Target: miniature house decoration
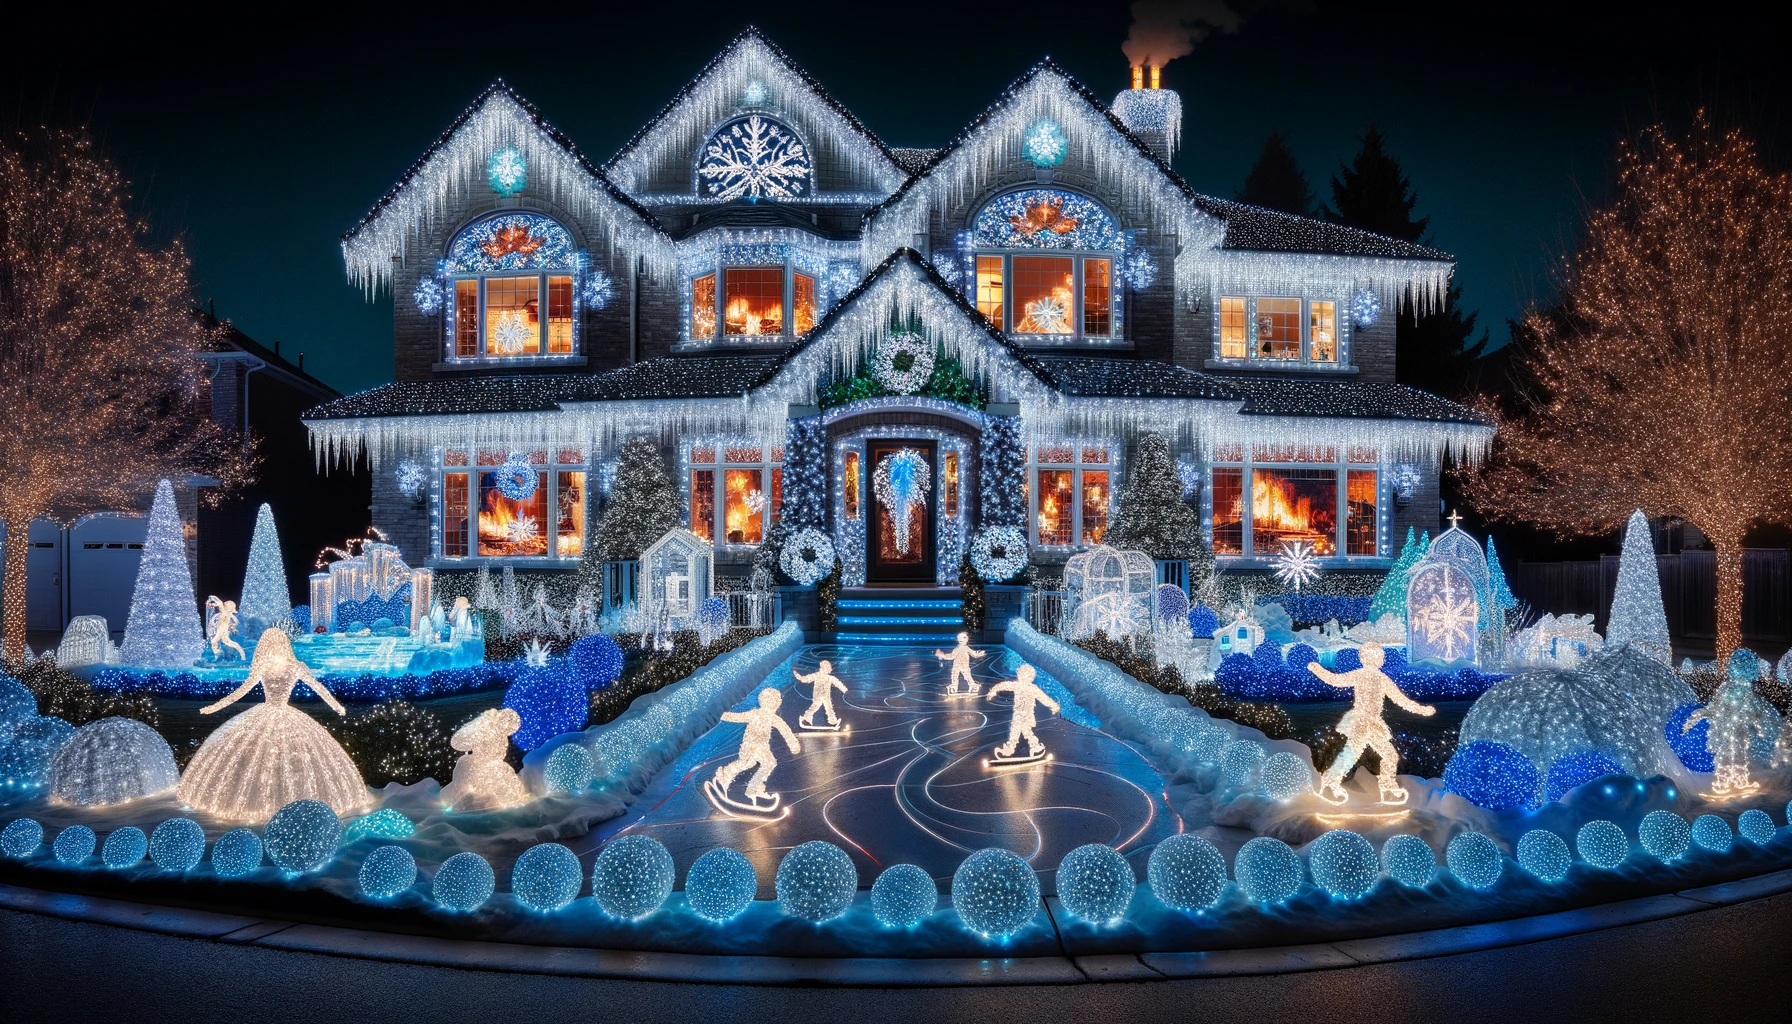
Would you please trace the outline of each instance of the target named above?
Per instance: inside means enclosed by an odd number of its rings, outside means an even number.
[[[646,578],[647,612],[650,621],[671,630],[696,629],[698,611],[711,594],[715,548],[690,531],[674,527],[643,551],[640,570]]]

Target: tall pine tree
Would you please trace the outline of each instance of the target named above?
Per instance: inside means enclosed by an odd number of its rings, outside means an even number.
[[[1272,130],[1266,139],[1259,157],[1245,177],[1242,188],[1234,193],[1238,201],[1295,215],[1311,216],[1316,206],[1310,183],[1279,130]]]
[[[1203,537],[1198,514],[1182,497],[1183,490],[1167,440],[1160,434],[1147,434],[1140,440],[1121,500],[1119,510],[1102,542],[1119,548],[1139,550],[1155,559],[1185,559],[1189,560],[1190,591],[1200,591],[1212,573],[1213,559]]]
[[[592,543],[588,545],[589,556],[602,560],[634,559],[667,531],[679,525],[682,501],[656,444],[638,437],[625,443],[609,501],[593,532]]]

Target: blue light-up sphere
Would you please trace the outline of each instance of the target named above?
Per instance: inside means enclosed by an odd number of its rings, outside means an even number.
[[[316,800],[300,800],[289,803],[275,812],[264,828],[264,844],[267,855],[274,864],[289,873],[305,873],[321,869],[334,857],[339,847],[342,833],[340,821],[328,805]]]
[[[101,847],[101,859],[107,868],[117,869],[135,865],[145,857],[148,849],[148,841],[144,832],[137,827],[127,826],[109,833]]]
[[[965,858],[953,875],[951,897],[954,908],[967,928],[985,937],[1004,937],[1020,930],[1034,917],[1040,907],[1040,890],[1036,873],[1024,859],[1005,849],[985,848]]]
[[[1267,750],[1262,744],[1251,740],[1235,740],[1224,747],[1220,756],[1220,765],[1222,773],[1228,782],[1236,786],[1247,785],[1252,775],[1267,758]]]
[[[542,843],[525,850],[517,859],[512,870],[512,892],[518,902],[531,909],[544,912],[555,911],[569,904],[576,898],[583,883],[583,871],[575,854],[565,846],[553,843]]]
[[[1075,917],[1097,924],[1110,924],[1119,921],[1126,913],[1137,885],[1131,866],[1121,854],[1110,846],[1096,843],[1078,847],[1065,856],[1056,872],[1057,895],[1065,910]]]
[[[1024,132],[1022,142],[1022,152],[1027,161],[1038,168],[1053,168],[1062,164],[1068,151],[1068,140],[1062,128],[1056,123],[1048,119],[1040,119],[1033,122]]]
[[[858,884],[857,873],[849,855],[838,847],[824,841],[812,840],[795,847],[781,861],[775,877],[774,888],[782,911],[788,915],[812,921],[824,921],[843,914],[851,903]]]
[[[1416,888],[1428,885],[1432,878],[1436,868],[1435,852],[1424,839],[1416,835],[1402,834],[1390,837],[1384,844],[1381,856],[1382,869],[1393,879],[1403,885]]]
[[[1498,881],[1502,868],[1501,853],[1496,843],[1488,836],[1475,832],[1463,832],[1452,838],[1446,849],[1446,863],[1452,873],[1470,887],[1479,890],[1491,889]]]
[[[1285,842],[1268,836],[1260,836],[1249,841],[1238,852],[1234,860],[1233,873],[1246,897],[1255,902],[1278,903],[1293,895],[1301,885],[1302,875],[1299,857]]]
[[[53,853],[58,862],[77,866],[93,854],[97,845],[97,836],[92,829],[84,825],[74,825],[63,828],[57,836],[52,847]]]
[[[1778,830],[1769,815],[1765,812],[1758,809],[1750,809],[1741,814],[1737,823],[1737,833],[1752,843],[1759,845],[1766,845],[1774,841]]]
[[[751,862],[735,849],[719,847],[704,853],[690,868],[686,877],[684,890],[687,903],[699,915],[711,921],[725,921],[743,912],[752,902],[757,890],[758,879]]]
[[[42,844],[44,832],[40,823],[28,818],[21,818],[11,821],[0,833],[0,853],[11,859],[23,859],[31,855]]]
[[[1671,862],[1685,854],[1691,842],[1691,828],[1684,818],[1670,811],[1657,810],[1645,815],[1638,827],[1639,841],[1650,854],[1665,862]]]
[[[1354,324],[1360,328],[1372,327],[1379,319],[1381,312],[1381,302],[1378,295],[1371,289],[1361,289],[1354,293],[1351,299],[1351,313]]]
[[[871,891],[871,905],[877,920],[886,927],[911,928],[930,917],[938,907],[938,890],[936,882],[924,869],[912,864],[897,864],[883,871],[876,880]]]
[[[1705,814],[1698,817],[1692,824],[1690,831],[1691,841],[1703,849],[1718,853],[1727,853],[1733,844],[1733,835],[1728,824],[1721,817],[1711,814]]]
[[[416,879],[417,870],[414,858],[408,850],[396,845],[386,845],[374,849],[363,862],[358,875],[359,888],[364,895],[375,900],[389,899],[409,889]]]
[[[345,845],[363,838],[393,839],[408,838],[415,834],[415,824],[402,813],[392,808],[384,808],[357,819],[345,828],[342,841]]]
[[[1559,882],[1566,876],[1571,860],[1571,855],[1565,842],[1555,833],[1542,829],[1526,832],[1520,839],[1516,848],[1516,859],[1522,868],[1539,879],[1548,882]]]
[[[1310,765],[1295,753],[1281,751],[1267,757],[1258,773],[1259,783],[1264,793],[1273,799],[1287,800],[1312,790],[1312,774]]]
[[[1575,751],[1558,756],[1550,762],[1545,781],[1545,796],[1548,801],[1559,801],[1571,790],[1606,775],[1624,774],[1622,766],[1606,755],[1597,751]]]
[[[193,868],[203,859],[206,843],[204,829],[191,819],[177,817],[160,823],[150,834],[148,848],[151,859],[162,870],[184,872]]]
[[[1338,899],[1357,899],[1367,894],[1375,885],[1379,877],[1379,861],[1374,847],[1366,838],[1352,831],[1339,829],[1329,832],[1316,839],[1307,848],[1308,867],[1314,883]]]
[[[1186,912],[1197,912],[1212,906],[1219,900],[1226,886],[1227,874],[1223,856],[1213,844],[1204,838],[1186,833],[1178,833],[1162,840],[1150,855],[1147,865],[1147,881],[1153,895],[1166,906]]]
[[[213,846],[211,856],[214,873],[222,878],[238,878],[257,870],[263,861],[263,845],[259,836],[249,829],[240,828],[224,834]]]
[[[658,910],[672,891],[675,881],[675,868],[672,856],[663,844],[650,836],[636,834],[616,838],[606,845],[594,863],[592,871],[593,896],[600,909],[612,917],[631,920],[646,916]]]
[[[1576,837],[1576,849],[1582,859],[1593,866],[1609,870],[1618,866],[1628,857],[1630,850],[1629,841],[1622,828],[1614,823],[1606,820],[1596,820],[1587,823],[1580,828]]]
[[[1533,806],[1541,785],[1536,766],[1521,752],[1507,744],[1490,741],[1473,741],[1460,746],[1446,765],[1443,779],[1448,789],[1482,808],[1499,811]]]
[[[574,678],[589,691],[599,689],[619,679],[625,656],[616,641],[607,635],[595,634],[574,641],[567,652],[568,667]]]
[[[563,663],[552,663],[544,667],[524,668],[504,694],[502,706],[516,711],[521,721],[519,727],[511,738],[518,748],[529,752],[555,736],[584,729],[590,712],[588,693],[584,685],[573,678]]]
[[[509,197],[521,192],[527,185],[527,164],[521,153],[515,147],[507,147],[492,153],[487,163],[488,182],[493,190],[502,196]]]
[[[595,763],[589,751],[582,744],[575,742],[566,742],[555,748],[548,758],[543,770],[543,777],[549,793],[575,795],[590,787],[595,778]]]
[[[472,852],[462,852],[451,857],[441,865],[431,883],[431,894],[437,904],[447,910],[457,912],[466,912],[474,910],[490,898],[495,888],[495,874],[489,863],[481,856]]]

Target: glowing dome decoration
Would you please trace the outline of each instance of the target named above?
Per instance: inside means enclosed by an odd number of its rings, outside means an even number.
[[[207,844],[204,829],[196,822],[183,816],[162,821],[150,834],[148,845],[149,856],[159,869],[171,871],[183,872],[193,869],[203,858]]]
[[[408,838],[415,834],[415,823],[394,808],[384,808],[352,821],[345,829],[342,841],[344,845],[365,838],[391,839]]]
[[[1379,877],[1379,864],[1375,848],[1366,838],[1352,831],[1340,829],[1325,833],[1307,847],[1308,866],[1314,883],[1337,899],[1357,899],[1367,894],[1375,885]]]
[[[874,915],[883,926],[898,928],[911,928],[925,920],[934,913],[938,906],[938,888],[934,880],[924,869],[912,864],[897,864],[883,871],[876,880],[871,891],[871,902]]]
[[[1691,827],[1683,818],[1669,810],[1655,810],[1644,816],[1638,827],[1639,840],[1647,852],[1665,862],[1670,862],[1684,855],[1690,846],[1691,838]]]
[[[28,818],[21,818],[11,821],[0,833],[0,854],[13,859],[23,859],[31,855],[42,844],[44,832],[40,823]]]
[[[224,834],[213,846],[211,856],[214,873],[221,878],[238,878],[257,870],[263,862],[263,845],[261,840],[252,830],[240,828]]]
[[[1162,840],[1150,855],[1147,865],[1147,881],[1154,896],[1166,906],[1186,912],[1198,912],[1214,905],[1224,892],[1227,880],[1226,866],[1219,850],[1209,840],[1187,833],[1179,833]]]
[[[472,852],[462,852],[451,857],[441,865],[431,883],[431,894],[437,904],[447,910],[457,912],[470,912],[486,902],[493,894],[495,887],[495,874],[489,863],[481,856]]]
[[[505,197],[510,197],[524,190],[527,183],[527,163],[521,153],[513,147],[506,147],[493,153],[488,160],[486,167],[488,182],[493,191]]]
[[[1117,923],[1126,913],[1137,885],[1131,866],[1119,852],[1105,844],[1093,843],[1076,848],[1064,857],[1056,872],[1057,895],[1065,910],[1075,917],[1097,924]]]
[[[1576,849],[1582,859],[1596,867],[1609,870],[1618,866],[1628,857],[1630,850],[1628,838],[1620,826],[1608,820],[1596,820],[1587,823],[1580,828],[1576,837]]]
[[[821,840],[813,840],[800,844],[785,855],[776,873],[774,887],[782,911],[791,916],[817,922],[831,919],[845,912],[852,900],[858,884],[858,875],[850,857],[838,847]]]
[[[1062,164],[1068,151],[1068,140],[1062,128],[1055,122],[1048,119],[1038,119],[1028,126],[1023,135],[1022,152],[1027,161],[1038,168],[1054,168]]]
[[[417,878],[417,868],[413,855],[407,850],[397,845],[385,845],[375,849],[364,859],[358,875],[358,884],[361,892],[371,899],[384,900],[394,897],[410,888]]]
[[[1502,868],[1501,853],[1496,843],[1488,836],[1475,832],[1463,832],[1452,838],[1446,849],[1446,863],[1452,873],[1470,887],[1479,890],[1491,889],[1498,881]]]
[[[891,517],[892,533],[899,553],[907,554],[911,541],[911,521],[916,509],[924,507],[931,487],[931,469],[925,457],[916,449],[904,448],[884,457],[871,475],[875,498]]]
[[[1622,766],[1607,756],[1596,751],[1575,751],[1558,756],[1550,762],[1545,782],[1545,798],[1550,801],[1559,801],[1571,790],[1604,776],[1624,773]]]
[[[661,842],[649,836],[637,834],[618,837],[607,844],[594,863],[592,871],[592,893],[599,908],[612,917],[630,920],[644,917],[658,910],[672,891],[675,880],[675,868],[671,854]]]
[[[135,865],[143,859],[148,849],[148,839],[141,829],[127,825],[114,831],[108,835],[101,848],[101,858],[107,868],[117,869]]]
[[[1353,322],[1359,328],[1373,327],[1379,320],[1381,312],[1381,303],[1379,297],[1373,289],[1364,288],[1354,293],[1351,299],[1350,307]]]
[[[758,879],[751,862],[735,849],[719,847],[704,853],[688,870],[684,890],[687,903],[696,913],[709,920],[719,922],[729,920],[747,909],[756,894]]]
[[[1286,751],[1281,751],[1267,757],[1258,772],[1259,783],[1264,793],[1274,799],[1285,801],[1313,789],[1312,772],[1310,765],[1296,754]]]
[[[1251,740],[1234,740],[1223,749],[1220,758],[1220,765],[1222,773],[1228,782],[1237,786],[1244,786],[1267,758],[1267,750],[1262,744]]]
[[[1733,835],[1728,824],[1719,816],[1712,814],[1704,814],[1695,819],[1690,830],[1691,841],[1703,849],[1717,853],[1726,853],[1731,849],[1733,842]]]
[[[295,874],[316,871],[330,862],[339,848],[342,832],[340,820],[330,806],[320,801],[307,799],[295,801],[280,808],[269,820],[264,830],[264,846],[269,859],[284,871]]]
[[[97,836],[92,829],[84,825],[72,825],[64,828],[57,836],[52,847],[53,853],[58,862],[65,864],[78,865],[94,854],[97,844]]]
[[[1390,837],[1384,844],[1381,855],[1382,869],[1393,879],[1403,885],[1416,888],[1428,885],[1434,875],[1436,867],[1435,853],[1428,843],[1417,835],[1400,834]]]
[[[1764,811],[1757,809],[1750,809],[1743,812],[1739,817],[1737,825],[1737,833],[1755,845],[1767,845],[1776,838],[1777,830],[1770,816]]]
[[[804,527],[789,538],[780,554],[779,567],[797,583],[805,586],[817,583],[831,572],[836,556],[834,545],[827,535],[812,527]]]
[[[54,756],[76,732],[76,728],[59,717],[28,715],[10,724],[0,721],[0,788],[10,787],[23,789],[43,787],[48,781]],[[6,738],[10,728],[10,739]]]
[[[986,937],[1004,937],[1020,930],[1034,917],[1040,906],[1040,890],[1037,875],[1029,864],[1016,854],[1002,848],[986,848],[973,853],[960,864],[953,877],[951,895],[953,906],[967,928]]]
[[[596,776],[595,762],[589,750],[578,742],[566,742],[555,748],[549,756],[543,770],[543,779],[550,794],[577,795],[590,787]]]
[[[1497,811],[1536,806],[1541,785],[1535,765],[1518,750],[1505,743],[1478,740],[1462,743],[1446,765],[1444,779],[1447,788],[1480,807]]]
[[[1025,569],[1028,559],[1028,548],[1025,534],[1020,528],[1012,526],[994,526],[981,529],[973,539],[970,552],[973,567],[985,582],[996,583],[1010,579]]]
[[[513,864],[511,882],[513,895],[519,903],[533,910],[551,912],[570,904],[577,896],[583,884],[583,871],[576,854],[562,844],[542,843],[525,850]]]
[[[72,737],[57,751],[51,763],[49,781],[53,794],[62,801],[83,806],[107,806],[165,792],[176,787],[181,776],[167,742],[150,726],[134,719],[115,717],[97,720],[77,729]]]
[[[1260,836],[1244,844],[1235,856],[1233,873],[1246,897],[1254,902],[1278,903],[1293,895],[1301,885],[1302,873],[1299,857],[1286,843],[1272,837]]]
[[[1516,859],[1522,868],[1540,880],[1550,882],[1558,882],[1565,878],[1572,859],[1566,843],[1555,833],[1542,829],[1526,832],[1520,839],[1516,848]]]

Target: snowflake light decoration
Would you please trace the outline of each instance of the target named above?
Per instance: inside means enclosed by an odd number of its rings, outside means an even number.
[[[1017,325],[1016,330],[1023,333],[1062,334],[1070,333],[1070,324],[1067,303],[1056,294],[1041,297],[1027,304],[1025,308],[1025,316],[1021,325]]]
[[[1321,572],[1321,564],[1311,544],[1299,540],[1282,542],[1280,551],[1271,559],[1275,578],[1285,585],[1292,585],[1298,595],[1305,585],[1316,581]]]
[[[760,515],[766,507],[766,497],[763,491],[756,489],[748,491],[744,497],[743,504],[751,515]]]
[[[398,464],[395,473],[395,480],[400,493],[412,500],[416,500],[421,494],[427,478],[423,469],[415,460],[405,459]]]
[[[1121,277],[1134,292],[1142,292],[1150,288],[1155,279],[1158,267],[1155,260],[1147,248],[1130,243],[1122,260]]]
[[[522,514],[509,521],[506,527],[506,537],[511,544],[519,545],[528,543],[536,539],[538,522],[534,516],[527,514]]]
[[[526,501],[534,495],[538,485],[537,471],[527,460],[526,456],[518,454],[510,457],[506,463],[493,471],[496,478],[496,486],[503,496],[513,501]]]
[[[1199,491],[1203,475],[1201,467],[1191,459],[1184,458],[1177,461],[1176,466],[1177,474],[1182,486],[1182,498],[1186,501],[1191,500]]]
[[[931,469],[923,454],[911,448],[904,448],[884,458],[873,474],[874,495],[892,517],[894,538],[899,553],[907,554],[910,543],[910,526],[915,509],[923,504],[931,485]]]
[[[592,270],[586,273],[581,284],[580,299],[582,304],[586,309],[596,311],[606,307],[613,295],[613,281],[609,275],[601,271]]]
[[[1435,585],[1421,589],[1429,590],[1409,613],[1409,630],[1422,636],[1427,646],[1448,662],[1474,654],[1479,610],[1474,591],[1464,574],[1452,566],[1444,566]]]
[[[739,198],[793,199],[805,195],[809,189],[812,167],[808,150],[786,126],[775,120],[755,114],[723,124],[705,145],[697,173],[709,195],[723,201]]]
[[[1048,119],[1041,119],[1028,126],[1023,137],[1023,154],[1030,163],[1039,168],[1051,168],[1061,165],[1067,153],[1068,141],[1062,128],[1056,123]]]
[[[961,288],[963,273],[962,261],[958,252],[952,249],[942,249],[934,252],[930,261],[935,270],[947,284],[955,288]]]
[[[513,196],[525,189],[527,181],[527,165],[521,153],[513,147],[507,147],[492,154],[487,163],[488,182],[494,191],[505,197]]]
[[[426,316],[432,316],[443,308],[445,297],[445,289],[438,277],[431,275],[420,279],[413,293],[413,300],[419,313]]]
[[[764,83],[758,80],[752,80],[744,88],[742,94],[742,103],[749,106],[757,106],[763,104],[767,98],[767,91]]]
[[[1372,289],[1360,289],[1352,296],[1350,304],[1352,319],[1358,328],[1369,328],[1379,321],[1381,310],[1381,301]]]
[[[931,376],[935,361],[934,347],[919,335],[907,333],[892,333],[879,347],[873,359],[872,375],[880,385],[897,394],[912,394],[920,390]]]
[[[1028,546],[1024,532],[1016,526],[997,526],[981,530],[972,541],[970,556],[973,568],[985,582],[1000,582],[1013,577],[1024,569],[1028,560]]]
[[[520,309],[500,312],[490,331],[488,338],[491,349],[497,354],[506,356],[520,354],[532,335],[525,313]]]
[[[780,554],[779,564],[784,573],[802,585],[811,585],[826,577],[831,570],[836,557],[835,549],[828,536],[815,528],[809,527],[799,531],[788,540]]]

